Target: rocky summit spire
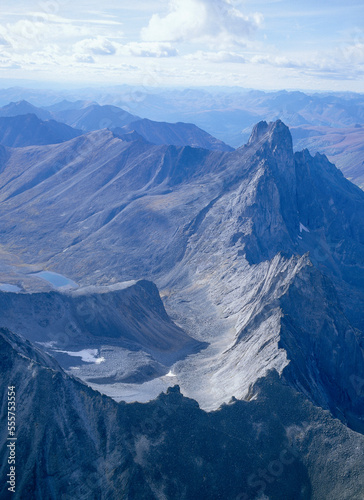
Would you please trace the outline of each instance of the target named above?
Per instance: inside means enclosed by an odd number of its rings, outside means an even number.
[[[268,183],[268,178],[274,184],[279,196],[279,203],[274,207],[275,212],[281,215],[291,238],[295,238],[299,222],[297,212],[297,203],[296,196],[297,184],[292,139],[289,129],[280,119],[276,121],[268,123],[264,121],[260,122],[254,127],[250,138],[248,142],[248,148],[252,150],[256,150],[255,157],[260,164],[264,164]],[[268,209],[273,211],[273,201],[267,197]],[[266,193],[270,192],[267,187]],[[263,193],[263,197],[268,195]]]
[[[255,125],[252,130],[249,140],[247,144],[250,145],[256,142],[263,137],[266,133],[268,129],[268,123],[265,121],[261,121]]]
[[[262,142],[263,143],[268,142],[272,148],[271,149],[284,147],[288,150],[293,150],[292,141],[292,137],[288,127],[280,120],[276,120],[278,121],[267,123],[266,121],[262,121],[258,123],[254,126],[250,137],[248,142],[248,146]]]

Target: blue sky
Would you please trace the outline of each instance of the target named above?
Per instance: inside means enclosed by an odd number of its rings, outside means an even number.
[[[364,2],[360,0],[327,0],[302,2],[282,0],[160,0],[156,1],[90,0],[3,0],[0,15],[0,78],[87,84],[128,84],[160,86],[237,85],[249,88],[270,89],[290,88],[316,90],[363,91],[364,61]]]

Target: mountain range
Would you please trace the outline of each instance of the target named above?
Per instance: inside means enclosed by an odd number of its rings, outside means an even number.
[[[146,140],[181,145],[195,145],[193,129],[186,135],[183,129],[176,127],[176,122],[191,122],[229,146],[220,143],[220,148],[239,147],[247,141],[254,125],[260,120],[272,120],[281,119],[291,127],[295,150],[307,148],[312,152],[323,152],[343,171],[345,176],[358,185],[363,187],[362,136],[364,105],[362,94],[348,93],[306,93],[295,91],[267,92],[237,88],[169,89],[136,89],[127,85],[108,89],[89,89],[79,90],[77,94],[71,91],[61,93],[13,88],[0,90],[0,103],[27,98],[38,105],[39,117],[44,120],[48,117],[87,131],[107,126],[111,128],[129,126],[128,121],[140,121],[137,115],[145,117],[138,124],[139,132]],[[35,106],[20,103],[5,106],[4,114],[36,113]],[[197,143],[198,147],[214,149],[214,139],[209,146],[210,138]],[[164,130],[166,122],[173,122],[172,130]],[[125,116],[126,124],[120,122],[119,116]],[[59,101],[61,94],[65,99]],[[99,106],[97,102],[107,106]]]
[[[30,145],[53,144],[65,141],[78,136],[87,131],[94,131],[107,128],[120,135],[136,132],[147,141],[157,145],[166,144],[181,146],[190,146],[214,150],[233,151],[231,147],[202,130],[193,124],[179,123],[163,123],[139,118],[118,107],[114,106],[83,103],[74,103],[62,102],[58,105],[50,107],[52,112],[38,108],[25,101],[19,101],[0,108],[0,143],[6,146],[15,147],[21,147]]]
[[[184,129],[138,120],[115,129],[93,130],[61,143],[14,148],[0,145],[0,249],[5,282],[1,297],[2,383],[13,380],[20,398],[19,423],[20,460],[25,463],[18,489],[27,498],[56,498],[56,491],[68,498],[130,498],[323,499],[362,499],[364,492],[362,465],[364,421],[364,194],[322,154],[294,150],[291,132],[281,120],[256,123],[247,144],[236,149],[159,143],[161,135],[211,142],[193,128]],[[43,289],[36,274],[50,270],[68,278],[79,288],[65,290]],[[46,416],[39,410],[43,404],[49,410]]]
[[[308,148],[312,153],[319,152],[324,153],[345,175],[350,180],[364,190],[364,170],[363,155],[364,133],[364,126],[356,124],[354,126],[343,128],[317,127],[309,126],[298,127],[292,129],[292,134],[296,148]]]
[[[43,121],[34,114],[26,114],[12,117],[0,117],[0,144],[11,147],[24,147],[34,145],[38,145],[55,144],[67,141],[81,135],[83,132],[53,120],[49,120]]]
[[[255,129],[247,146],[232,152],[209,151],[187,147],[155,146],[141,140],[125,141],[107,131],[97,131],[58,145],[33,148],[30,160],[27,149],[3,150],[0,196],[2,207],[0,243],[28,263],[42,265],[61,273],[84,285],[145,278],[155,281],[165,295],[165,302],[175,316],[185,309],[184,318],[203,317],[203,304],[210,303],[208,317],[226,317],[223,322],[207,326],[208,335],[226,339],[219,356],[219,389],[209,395],[209,405],[216,406],[231,396],[232,386],[226,388],[225,375],[232,381],[236,372],[239,395],[243,396],[260,371],[264,374],[272,365],[282,371],[287,363],[287,356],[279,346],[282,324],[279,301],[287,298],[288,290],[294,290],[296,280],[317,281],[309,308],[314,307],[317,294],[325,301],[328,294],[338,302],[325,320],[330,324],[343,322],[345,333],[351,329],[353,357],[361,364],[355,331],[363,326],[363,320],[353,304],[363,298],[363,192],[347,181],[338,170],[319,154],[312,158],[307,151],[293,154],[290,132],[280,121],[269,125],[262,121]],[[269,336],[255,334],[260,340],[251,353],[257,367],[252,369],[252,358],[244,361],[249,367],[244,384],[236,367],[236,356],[249,356],[249,335],[241,335],[249,327],[258,332],[262,321],[270,323]],[[317,389],[311,384],[312,399],[319,397],[320,404],[333,407],[339,403],[323,392],[321,379],[329,376],[314,363],[313,371],[305,377],[316,379]],[[341,383],[348,391],[350,374],[341,359]],[[191,335],[207,342],[204,320]],[[245,294],[244,289],[261,290],[258,301]],[[306,385],[303,373],[297,369],[295,384]],[[305,324],[290,326],[302,329],[310,339],[313,334]],[[232,306],[232,290],[239,290],[237,306]],[[277,349],[273,360],[263,347]],[[322,348],[316,341],[304,349]],[[206,358],[211,354],[207,348],[201,355]]]
[[[193,124],[185,123],[175,123],[157,122],[146,119],[140,119],[122,127],[122,128],[117,127],[112,129],[114,133],[122,135],[126,133],[135,131],[149,142],[153,144],[160,145],[167,144],[177,146],[189,146],[212,150],[233,151],[233,148],[220,141]]]

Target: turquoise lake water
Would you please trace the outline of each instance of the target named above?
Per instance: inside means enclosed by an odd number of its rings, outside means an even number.
[[[51,284],[56,288],[66,287],[71,288],[78,288],[78,284],[66,277],[57,273],[48,271],[40,271],[42,272],[34,273],[34,275],[47,281]]]

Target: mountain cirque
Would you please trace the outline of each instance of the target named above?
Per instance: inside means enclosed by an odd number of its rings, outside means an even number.
[[[80,493],[85,471],[91,468],[98,480],[95,491],[104,491],[101,470],[108,468],[106,492],[94,498],[107,498],[121,492],[125,498],[263,498],[315,498],[363,498],[362,450],[364,361],[363,357],[364,251],[364,193],[346,179],[322,154],[312,157],[308,151],[293,153],[291,133],[281,121],[268,124],[261,121],[254,129],[247,145],[232,152],[151,144],[138,137],[126,140],[102,129],[60,144],[13,149],[1,147],[0,198],[0,244],[8,256],[15,255],[29,266],[40,266],[66,275],[83,287],[108,285],[124,281],[146,279],[157,283],[165,306],[180,335],[210,344],[173,364],[171,383],[178,383],[183,396],[175,389],[144,405],[118,403],[96,393],[52,365],[55,375],[50,377],[49,358],[41,360],[36,381],[47,387],[59,380],[50,402],[52,408],[60,404],[67,409],[58,426],[49,428],[49,444],[79,422],[82,447],[92,446],[100,458],[98,463],[87,458],[76,472],[73,484],[79,498],[88,498],[89,490]],[[258,471],[269,467],[290,448],[289,438],[298,429],[299,450],[294,472],[281,458],[277,479],[263,480]],[[22,374],[38,350],[26,358],[19,356],[24,341],[4,329],[1,340]],[[130,385],[137,401],[159,396],[158,377]],[[38,482],[46,492],[63,484],[58,465],[66,456],[56,454],[53,465],[48,451],[43,451],[53,486]],[[106,386],[101,390],[121,400],[126,384]],[[30,331],[10,319],[4,327],[29,337]],[[12,283],[25,288],[14,256]],[[161,409],[178,400],[178,411],[160,418]],[[76,460],[76,441],[68,449],[69,457]],[[29,412],[39,403],[34,389]],[[153,430],[146,430],[142,419],[147,418]],[[31,458],[29,471],[39,477]],[[69,418],[67,410],[74,407],[76,412]],[[24,422],[22,433],[30,432]],[[88,421],[96,418],[97,428]]]

